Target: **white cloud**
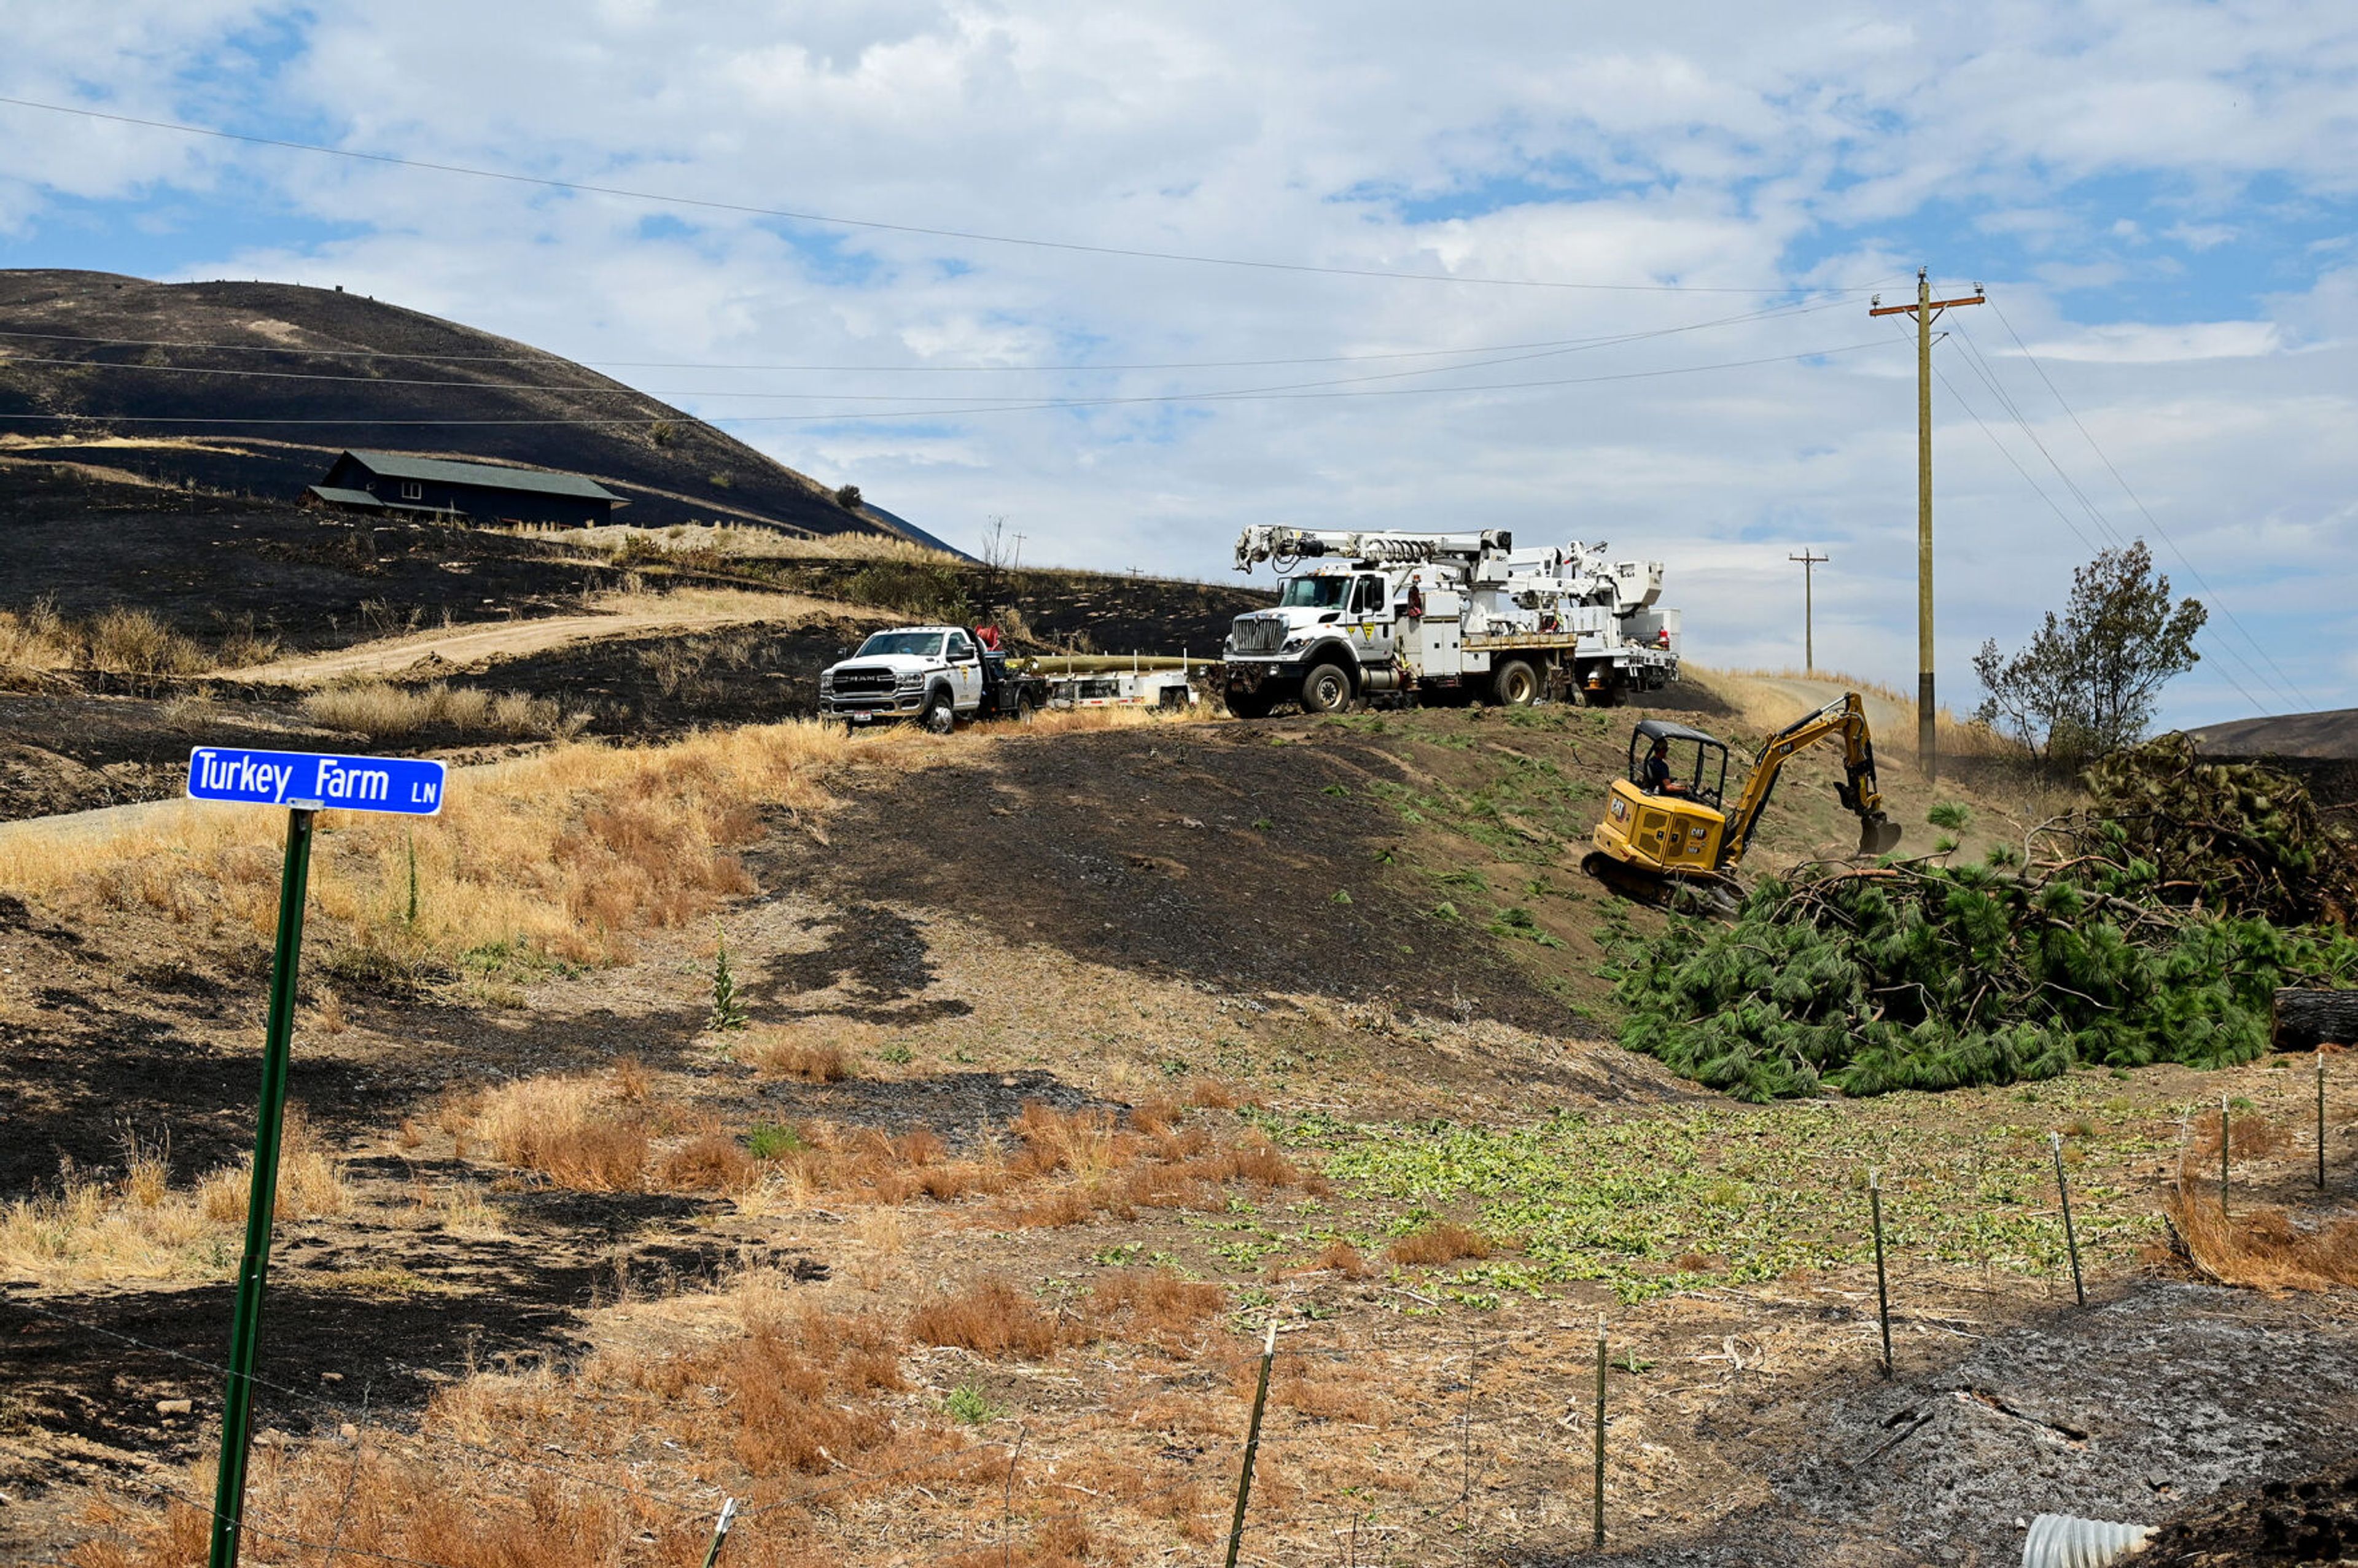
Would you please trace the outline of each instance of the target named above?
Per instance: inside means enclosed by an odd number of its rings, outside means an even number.
[[[2344,524],[2358,463],[2347,442],[2358,276],[2191,320],[2073,320],[2065,291],[2153,275],[2151,234],[2201,251],[2261,226],[2236,190],[2261,174],[2317,203],[2342,200],[2358,164],[2358,27],[2299,6],[2005,1],[1958,12],[1709,1],[1669,15],[1600,5],[1436,9],[1401,0],[1290,6],[1062,0],[817,0],[780,8],[672,3],[362,5],[335,0],[299,15],[303,47],[265,89],[176,86],[177,73],[258,16],[253,5],[156,7],[138,23],[58,19],[13,42],[0,92],[50,98],[101,83],[136,112],[284,124],[358,148],[741,203],[1115,246],[1480,276],[1743,287],[1881,280],[1897,298],[1921,249],[1972,275],[1983,242],[2020,265],[1985,282],[2149,506],[2223,589],[2332,622],[2320,600],[2358,562]],[[731,428],[781,458],[966,544],[994,513],[1031,535],[1026,557],[1216,574],[1247,518],[1423,524],[1481,518],[1540,535],[1580,534],[1665,557],[1697,652],[1738,664],[1798,659],[1798,585],[1781,557],[1806,541],[1838,556],[1819,576],[1822,661],[1906,686],[1913,677],[1914,393],[1907,348],[1863,303],[1690,332],[1402,379],[1438,359],[1046,374],[907,367],[1299,359],[1561,341],[1737,316],[1751,297],[1474,287],[1207,267],[838,230],[43,122],[0,109],[0,224],[38,236],[45,200],[168,187],[201,195],[227,162],[344,238],[241,241],[187,256],[187,274],[323,277],[583,358],[883,366],[871,374],[649,370],[623,373],[710,416],[908,406],[922,395],[1039,400],[1279,386],[1326,395]],[[1985,634],[2017,639],[2086,551],[1943,392],[1939,438],[1943,690],[1963,693],[1966,657]],[[2145,527],[1996,326],[1973,328],[1992,369],[2111,524]],[[1871,351],[1697,373],[1442,396],[1390,395],[1408,385],[1561,380],[1764,359],[1864,341]],[[2093,541],[2104,536],[1948,347],[1943,368]],[[2158,212],[2085,198],[2075,181],[2159,181],[2177,204]],[[2334,652],[2299,650],[2338,692],[2358,691]],[[2205,669],[2189,702],[2235,701]]]
[[[2283,346],[2279,330],[2275,322],[2252,320],[2187,323],[2160,326],[2137,323],[2114,324],[2090,328],[2072,337],[2033,345],[2033,352],[2041,358],[2111,363],[2132,364],[2260,356],[2277,352]]]

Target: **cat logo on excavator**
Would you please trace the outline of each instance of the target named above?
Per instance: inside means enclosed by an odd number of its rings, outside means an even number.
[[[1673,722],[1649,719],[1636,725],[1629,746],[1628,776],[1613,783],[1606,812],[1592,834],[1593,849],[1582,860],[1584,870],[1622,891],[1660,903],[1681,884],[1693,887],[1724,906],[1738,892],[1736,875],[1784,764],[1795,752],[1836,733],[1844,740],[1845,782],[1835,787],[1840,800],[1861,819],[1860,857],[1880,856],[1897,846],[1901,831],[1883,812],[1869,730],[1860,695],[1852,692],[1787,727],[1764,743],[1733,807],[1723,806],[1728,748],[1711,735]]]

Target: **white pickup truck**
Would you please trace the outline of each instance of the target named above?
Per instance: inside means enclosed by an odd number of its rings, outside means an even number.
[[[947,733],[960,718],[1005,717],[1026,719],[1046,702],[1046,684],[1038,677],[1010,672],[1004,653],[989,645],[979,632],[951,625],[891,629],[871,634],[856,652],[823,671],[819,678],[820,716],[859,725],[913,719],[933,732]]]

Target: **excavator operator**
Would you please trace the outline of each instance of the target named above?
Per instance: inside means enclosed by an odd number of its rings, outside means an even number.
[[[1648,794],[1678,795],[1689,793],[1685,785],[1672,781],[1668,754],[1668,741],[1666,738],[1657,738],[1653,741],[1640,769],[1642,786]]]

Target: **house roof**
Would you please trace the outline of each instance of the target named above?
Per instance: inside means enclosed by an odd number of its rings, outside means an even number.
[[[439,460],[370,450],[349,450],[343,455],[383,478],[421,481],[612,502],[622,499],[592,481],[578,475],[496,465]]]
[[[308,493],[326,503],[341,505],[375,507],[383,504],[378,498],[363,491],[315,484],[308,487]]]

